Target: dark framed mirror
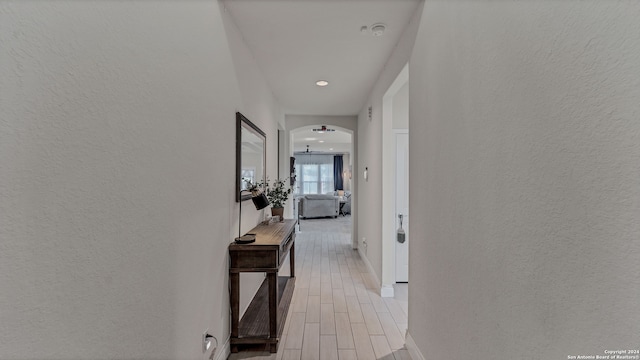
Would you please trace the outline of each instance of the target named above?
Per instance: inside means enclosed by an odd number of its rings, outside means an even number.
[[[266,177],[266,133],[237,111],[236,116],[236,201],[238,202],[247,200],[251,198],[251,194],[247,188],[246,179],[254,184],[263,182]]]

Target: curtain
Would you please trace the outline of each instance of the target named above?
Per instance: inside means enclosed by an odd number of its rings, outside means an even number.
[[[334,190],[343,190],[343,155],[335,155],[334,158],[334,164],[333,168],[334,178]]]
[[[297,164],[315,164],[319,165],[326,164],[333,164],[334,160],[333,159],[333,155],[316,154],[296,153],[295,155]]]

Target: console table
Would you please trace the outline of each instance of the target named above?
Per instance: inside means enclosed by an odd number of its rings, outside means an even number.
[[[238,352],[239,346],[246,345],[261,345],[268,346],[271,353],[277,352],[278,342],[283,330],[294,287],[295,277],[295,226],[297,220],[292,219],[266,225],[260,224],[249,232],[256,234],[256,241],[249,244],[239,244],[233,243],[229,244],[230,264],[229,274],[230,278],[231,329],[231,352]],[[266,278],[241,319],[239,317],[239,278],[241,272],[266,272]],[[290,254],[290,276],[279,277],[278,272],[288,254]]]

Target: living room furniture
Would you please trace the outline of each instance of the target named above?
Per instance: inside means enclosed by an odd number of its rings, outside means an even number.
[[[261,345],[268,346],[270,353],[276,353],[293,293],[295,280],[295,225],[298,220],[290,219],[277,223],[272,223],[268,225],[260,224],[249,232],[255,234],[255,242],[248,244],[239,244],[233,243],[229,244],[230,266],[229,272],[230,282],[231,328],[231,352],[238,352],[240,347],[248,345]],[[241,319],[239,314],[240,292],[240,285],[239,280],[241,272],[265,272],[267,276],[265,280],[254,297]],[[290,276],[278,276],[279,270],[288,254],[290,255]]]
[[[340,190],[336,191],[327,193],[330,195],[336,195],[339,197],[340,205],[339,214],[343,215],[350,214],[351,214],[351,200],[352,195],[351,191],[347,191]]]
[[[325,194],[308,194],[300,197],[299,209],[301,218],[335,217],[335,218],[339,215],[340,205],[339,199],[337,196]]]
[[[343,211],[343,209],[347,201],[344,197],[345,196],[339,196],[339,215],[341,215],[345,216],[345,214]]]

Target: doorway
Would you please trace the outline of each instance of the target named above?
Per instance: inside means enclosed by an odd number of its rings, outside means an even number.
[[[335,117],[325,116],[321,117],[296,115],[288,118],[290,151],[289,156],[295,160],[292,173],[294,177],[293,194],[293,211],[297,217],[304,195],[329,194],[340,197],[338,216],[333,221],[343,223],[347,222],[349,226],[353,248],[357,248],[355,237],[356,222],[357,200],[355,194],[356,184],[353,169],[357,161],[356,142],[357,116],[351,120],[344,117]],[[312,215],[309,220],[299,221],[299,231],[304,231],[302,223],[309,223],[321,218]],[[337,177],[341,180],[338,186]]]
[[[381,297],[394,297],[396,283],[404,283],[410,281],[408,272],[409,264],[408,256],[409,250],[408,207],[408,139],[409,105],[408,66],[406,64],[383,96],[382,137],[383,164],[382,209],[382,280]],[[399,215],[402,215],[402,227],[405,236],[401,236]],[[405,242],[399,242],[403,237]]]

